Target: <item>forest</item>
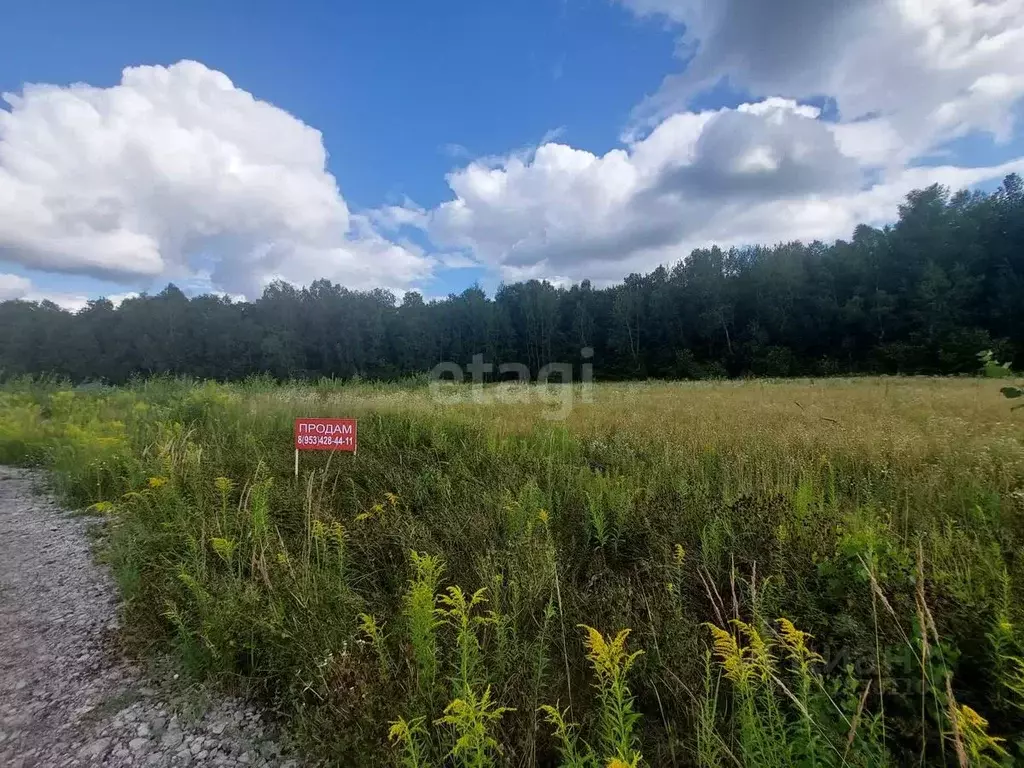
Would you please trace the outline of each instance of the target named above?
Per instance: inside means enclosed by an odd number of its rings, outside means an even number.
[[[464,364],[481,352],[488,362],[521,362],[535,372],[548,362],[581,363],[581,350],[590,347],[597,379],[820,376],[857,373],[952,374],[976,371],[980,350],[992,349],[1000,360],[1024,364],[1024,182],[1014,173],[992,192],[952,192],[938,185],[908,193],[895,223],[882,229],[858,225],[849,241],[700,248],[670,267],[628,276],[621,284],[597,288],[587,281],[566,288],[537,280],[501,285],[492,298],[477,286],[429,303],[416,291],[399,299],[387,290],[353,291],[321,279],[304,288],[273,282],[255,302],[241,302],[213,295],[189,297],[172,284],[156,294],[127,299],[117,306],[102,298],[73,313],[48,302],[9,301],[0,304],[0,376],[48,373],[78,381],[125,382],[133,377],[167,373],[233,381],[260,372],[280,379],[345,378],[393,379],[423,373],[442,360]]]

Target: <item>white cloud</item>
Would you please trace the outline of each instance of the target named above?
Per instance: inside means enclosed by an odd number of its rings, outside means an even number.
[[[674,114],[643,139],[600,156],[561,144],[541,144],[530,158],[516,155],[497,161],[477,161],[447,177],[455,198],[431,212],[427,228],[433,240],[443,246],[467,249],[507,279],[538,277],[616,279],[633,269],[647,269],[662,261],[681,257],[680,247],[720,237],[739,214],[767,201],[795,199],[824,192],[849,193],[860,189],[855,160],[841,153],[830,127],[815,118],[817,112],[788,100],[775,99],[730,110]]]
[[[879,118],[843,123],[830,124],[840,150],[845,154],[855,159],[865,167],[900,166],[902,162],[897,162],[901,155],[908,154],[906,145],[888,120]]]
[[[1012,134],[1012,105],[1024,95],[1024,0],[787,0],[770,4],[759,0],[620,0],[640,15],[663,16],[681,29],[680,51],[690,59],[683,73],[667,77],[658,93],[644,102],[637,114],[642,124],[655,124],[666,115],[684,108],[695,94],[725,77],[759,95],[800,98],[823,95],[833,97],[845,122],[871,117],[885,121],[886,129],[899,137],[900,144],[887,159],[905,161],[938,142],[976,130],[985,130],[1004,140]]]
[[[234,86],[226,75],[185,60],[170,67],[147,66],[124,69],[121,83],[114,87],[26,85],[21,95],[4,94],[11,111],[0,111],[0,260],[38,269],[79,273],[145,285],[154,279],[186,279],[205,270],[216,289],[252,295],[274,276],[302,284],[323,276],[360,289],[380,285],[401,289],[430,274],[434,262],[419,251],[384,240],[365,219],[351,215],[333,176],[325,169],[326,155],[320,133],[284,111]]]
[[[502,278],[609,281],[684,257],[693,247],[847,237],[858,222],[891,222],[906,191],[938,181],[959,188],[1024,170],[1021,159],[990,168],[959,168],[954,157],[942,168],[911,168],[916,159],[937,157],[946,141],[981,130],[1001,141],[1015,137],[1014,114],[1024,96],[1024,0],[665,0],[619,0],[640,15],[655,16],[677,31],[685,67],[642,104],[620,145],[600,154],[570,145],[554,131],[536,146],[469,161],[466,148],[451,144],[444,150],[464,164],[447,175],[451,197],[432,209],[407,201],[359,214],[350,212],[327,168],[321,134],[287,113],[235,87],[225,76],[195,63],[128,69],[116,88],[29,86],[0,117],[0,259],[35,268],[84,272],[128,281],[168,278],[210,286],[209,290],[252,295],[273,278],[303,283],[324,276],[354,287],[387,286],[401,294],[440,267],[484,266]],[[756,95],[752,102],[732,109],[693,111],[693,97],[724,78]],[[426,232],[437,251],[431,254],[406,239],[410,227]],[[805,101],[829,98],[828,118]]]
[[[372,211],[368,215],[372,222],[376,225],[389,230],[396,230],[405,226],[424,228],[428,217],[427,211],[408,198],[401,205],[391,205],[383,206]]]
[[[49,301],[71,312],[77,312],[85,308],[89,302],[89,297],[77,294],[59,293],[37,293],[33,292],[22,298],[28,301]],[[119,304],[120,300],[113,302]]]
[[[32,287],[31,281],[21,276],[12,274],[0,273],[0,301],[4,301],[24,298],[28,294]]]
[[[720,110],[705,123],[686,163],[671,169],[662,169],[657,190],[687,192],[689,196],[746,198],[780,197],[823,192],[855,187],[860,181],[857,162],[841,152],[835,136],[827,124],[816,119],[818,110],[781,99],[771,99],[755,104],[744,104],[733,110]]]
[[[76,311],[85,308],[90,298],[86,295],[63,292],[38,291],[31,280],[22,276],[6,273],[0,273],[0,302],[12,300],[21,300],[33,302],[50,301],[65,309]],[[120,304],[123,300],[139,295],[133,292],[127,292],[111,295],[107,297],[115,306]]]
[[[857,223],[883,224],[894,219],[906,192],[938,182],[958,189],[1024,170],[1024,159],[989,168],[891,168],[870,184],[867,172],[879,158],[889,159],[887,142],[895,142],[884,126],[872,121],[838,125],[821,120],[817,110],[778,97],[732,109],[672,114],[644,138],[601,155],[555,143],[538,146],[533,155],[475,162],[448,175],[454,198],[430,212],[425,228],[438,245],[465,249],[508,281],[535,278],[605,282],[685,257],[693,248],[716,244],[723,246],[849,237]]]
[[[448,269],[462,269],[478,267],[478,263],[468,256],[462,253],[445,253],[438,256],[438,257],[443,266]]]
[[[441,153],[446,155],[454,159],[472,158],[472,153],[464,145],[454,142],[443,144],[440,148]]]
[[[999,179],[1008,172],[1024,170],[1024,159],[989,168],[942,167],[912,168],[913,160],[934,155],[944,142],[977,130],[989,131],[999,140],[1013,137],[1013,111],[1024,95],[1024,0],[790,0],[773,4],[756,0],[620,0],[641,15],[657,15],[680,27],[680,53],[689,60],[683,73],[669,78],[639,113],[648,119],[623,135],[623,145],[600,155],[560,143],[544,142],[531,153],[479,159],[448,174],[453,198],[431,211],[424,227],[439,245],[466,249],[509,280],[536,277],[609,280],[683,258],[693,247],[848,237],[857,223],[882,224],[893,220],[906,192],[937,182],[956,188]],[[732,109],[690,111],[690,98],[725,77],[763,97]],[[838,121],[799,99],[830,98],[840,112]]]

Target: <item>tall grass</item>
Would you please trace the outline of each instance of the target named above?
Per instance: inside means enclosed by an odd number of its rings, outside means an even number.
[[[273,699],[311,748],[344,764],[458,765],[996,765],[1024,759],[1024,633],[1021,628],[1024,527],[1024,427],[998,396],[998,383],[974,380],[893,379],[602,385],[563,422],[549,422],[542,401],[436,404],[423,389],[362,384],[278,385],[261,378],[230,386],[158,378],[122,388],[76,391],[55,382],[14,381],[0,391],[0,461],[52,466],[58,489],[70,502],[109,519],[103,552],[115,570],[133,638],[172,647],[190,672]],[[304,454],[299,479],[292,472],[291,422],[297,415],[359,417],[358,455]]]

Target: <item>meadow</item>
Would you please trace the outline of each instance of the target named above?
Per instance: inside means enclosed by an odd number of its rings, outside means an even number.
[[[1024,761],[1024,417],[999,396],[999,383],[985,379],[865,378],[816,380],[603,384],[547,404],[534,390],[457,389],[440,399],[424,386],[333,382],[285,386],[262,378],[229,385],[170,379],[77,389],[52,381],[14,380],[0,389],[0,461],[51,467],[57,490],[72,506],[108,520],[98,551],[115,573],[133,648],[172,650],[188,673],[264,699],[281,713],[310,753],[344,765],[461,766],[997,766]],[[293,476],[292,421],[301,415],[359,418],[358,454],[307,453]]]

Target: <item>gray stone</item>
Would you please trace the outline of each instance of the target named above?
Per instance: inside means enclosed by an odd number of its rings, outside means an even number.
[[[99,738],[87,744],[79,750],[78,754],[79,758],[84,759],[97,758],[101,757],[106,753],[110,746],[111,738],[103,737],[105,738]]]
[[[149,676],[141,665],[114,654],[109,639],[119,628],[116,593],[109,572],[93,560],[87,530],[95,521],[85,517],[70,517],[51,500],[35,491],[45,476],[38,472],[0,466],[0,583],[4,586],[0,607],[0,729],[0,767],[9,768],[52,766],[104,766],[114,768],[150,766],[193,768],[210,765],[253,765],[296,768],[296,760],[284,755],[269,731],[264,735],[263,717],[242,699],[219,697],[211,690],[198,693],[184,685],[169,659],[148,658],[158,672]],[[202,700],[206,716],[196,722],[172,714],[182,704],[189,711]]]
[[[172,749],[178,746],[183,741],[183,735],[179,729],[168,729],[162,736],[160,740],[161,746],[166,749]]]

